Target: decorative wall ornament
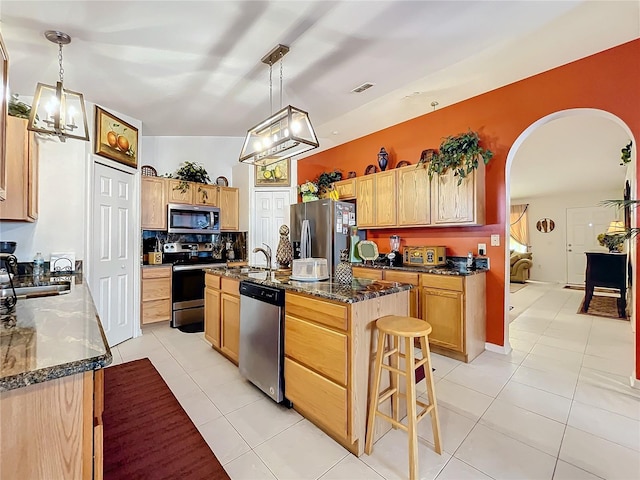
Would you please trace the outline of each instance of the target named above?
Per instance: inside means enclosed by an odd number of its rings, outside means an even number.
[[[115,161],[137,169],[138,137],[138,129],[116,117],[96,105],[95,114],[96,133],[95,138],[95,147],[94,152],[97,154]]]
[[[555,229],[555,223],[552,219],[548,218],[544,218],[539,220],[538,220],[536,224],[536,229],[541,232],[544,233],[549,233]]]

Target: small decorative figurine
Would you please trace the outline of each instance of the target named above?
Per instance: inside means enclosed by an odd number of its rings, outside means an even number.
[[[381,170],[381,172],[385,170],[388,164],[388,154],[385,149],[383,146],[378,154],[378,163]]]
[[[352,266],[348,259],[349,254],[347,249],[343,249],[345,250],[341,250],[340,257],[340,262],[337,264],[334,277],[337,282],[343,284],[351,284],[353,279],[353,275]]]
[[[279,230],[280,238],[276,253],[276,258],[278,265],[282,268],[289,268],[293,258],[293,250],[292,245],[288,237],[289,233],[289,227],[286,225],[282,225]]]

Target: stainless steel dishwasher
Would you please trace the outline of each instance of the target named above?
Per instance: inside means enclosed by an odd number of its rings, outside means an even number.
[[[283,366],[284,348],[284,305],[285,291],[281,289],[245,281],[240,281],[240,323],[239,368],[240,374],[254,384],[278,403],[283,402],[289,406],[289,402],[285,399]]]

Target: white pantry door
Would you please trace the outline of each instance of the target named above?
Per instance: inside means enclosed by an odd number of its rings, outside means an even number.
[[[93,264],[90,283],[92,293],[109,345],[114,346],[134,336],[134,301],[133,274],[135,266],[134,257],[135,240],[133,236],[133,220],[131,213],[134,207],[133,190],[134,175],[128,174],[95,162],[94,179],[93,237]]]
[[[605,232],[610,222],[614,219],[615,209],[604,207],[578,207],[574,208],[567,208],[567,284],[585,285],[586,258],[585,251],[607,251],[604,247],[600,246],[597,240],[598,234]]]
[[[289,226],[290,216],[291,193],[289,189],[282,189],[280,190],[256,190],[254,196],[254,214],[252,215],[253,223],[252,230],[253,234],[250,242],[249,263],[252,265],[266,265],[265,257],[261,252],[253,253],[253,248],[258,247],[264,248],[263,242],[271,247],[272,253],[272,266],[276,266],[276,253],[279,240],[279,229],[281,225],[285,225]]]

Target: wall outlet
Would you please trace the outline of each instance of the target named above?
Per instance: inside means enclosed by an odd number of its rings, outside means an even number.
[[[485,256],[487,251],[487,249],[486,244],[482,243],[479,243],[477,249],[478,247],[478,255],[481,256]]]
[[[491,237],[491,246],[500,246],[500,236],[497,234],[492,234]]]

